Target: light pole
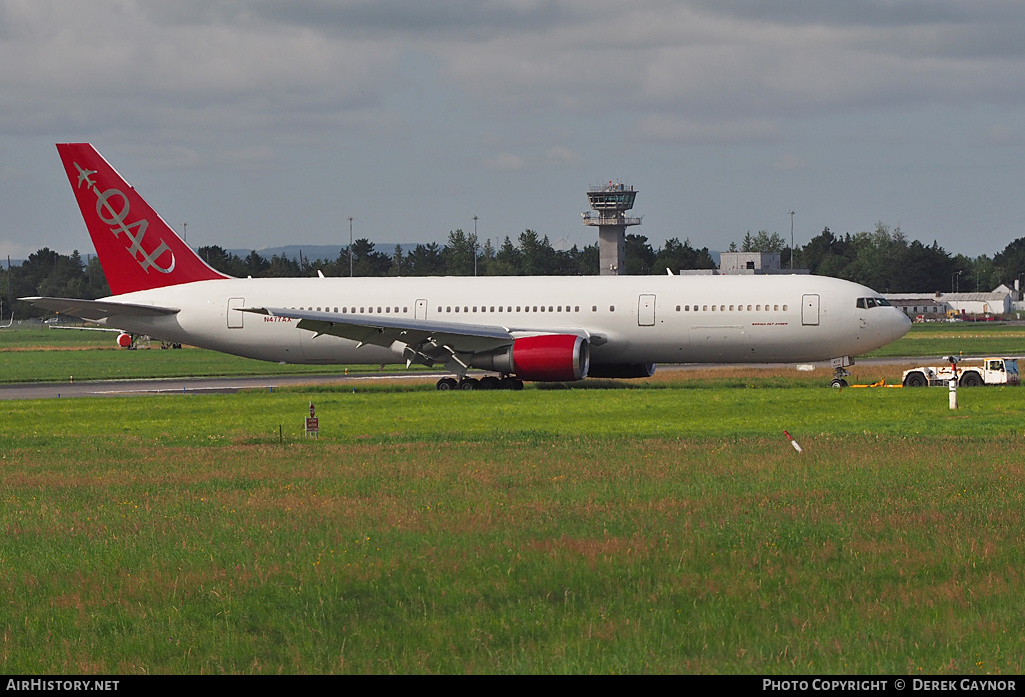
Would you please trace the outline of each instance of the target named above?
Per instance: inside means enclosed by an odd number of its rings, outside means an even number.
[[[792,272],[794,268],[794,219],[795,211],[791,210],[788,214],[790,215],[791,219],[791,260],[790,266]]]
[[[350,271],[350,279],[353,275],[353,252],[352,248],[353,244],[353,229],[352,225],[353,221],[353,217],[349,215],[348,220],[349,224],[350,242],[348,250],[349,261]]]
[[[477,277],[477,227],[478,215],[473,215],[474,227],[473,248],[474,264],[474,276]]]
[[[959,277],[963,270],[958,270],[953,274],[952,279],[952,292],[959,292],[955,289],[959,289]]]

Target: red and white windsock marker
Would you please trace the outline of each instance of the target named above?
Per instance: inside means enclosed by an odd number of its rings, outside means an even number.
[[[803,450],[796,440],[790,435],[788,431],[784,430],[783,432],[786,437],[790,443],[798,453],[803,453]]]

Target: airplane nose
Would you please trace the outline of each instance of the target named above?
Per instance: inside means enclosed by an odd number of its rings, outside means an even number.
[[[901,338],[907,334],[912,326],[912,320],[902,312],[894,308],[894,317],[890,324],[892,333],[891,341],[895,341]]]

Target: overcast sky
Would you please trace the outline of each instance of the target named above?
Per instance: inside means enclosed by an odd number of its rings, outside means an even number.
[[[381,243],[438,241],[458,227],[492,240],[533,228],[555,243],[585,245],[596,241],[596,229],[580,225],[588,186],[612,179],[636,186],[642,233],[657,247],[670,236],[718,251],[760,229],[790,237],[791,209],[798,245],[827,227],[839,234],[873,229],[877,220],[955,253],[993,255],[1025,232],[1025,3],[1015,0],[764,0],[0,0],[0,254],[19,258],[43,246],[63,252],[93,252],[53,143],[91,141],[178,232],[187,221],[189,244],[240,248],[347,243],[349,215],[356,235]]]

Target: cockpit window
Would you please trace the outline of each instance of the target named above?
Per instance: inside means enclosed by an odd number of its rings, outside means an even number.
[[[869,309],[878,306],[890,306],[890,303],[884,298],[878,297],[871,298],[857,298],[857,307],[861,309]]]

